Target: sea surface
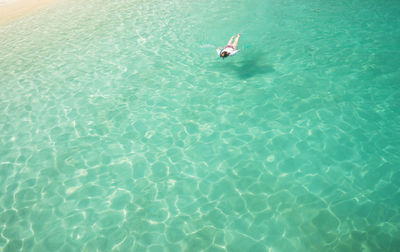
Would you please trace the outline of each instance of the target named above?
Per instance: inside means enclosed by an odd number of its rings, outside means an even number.
[[[111,1],[89,0],[62,0],[55,4],[0,27],[0,251],[150,251],[230,251],[234,252],[339,251],[400,251],[400,2],[396,0],[284,0],[199,0],[119,0]],[[241,32],[238,55],[221,60],[214,49],[226,45],[230,37]]]

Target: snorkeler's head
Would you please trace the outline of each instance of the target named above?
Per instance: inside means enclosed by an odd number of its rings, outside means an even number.
[[[220,57],[224,58],[229,56],[229,53],[225,51],[223,51],[220,55]]]

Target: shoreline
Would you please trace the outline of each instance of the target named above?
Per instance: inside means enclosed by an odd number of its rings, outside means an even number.
[[[0,5],[0,26],[5,25],[14,21],[26,15],[34,12],[42,8],[50,5],[56,2],[58,0],[13,0],[4,2]]]

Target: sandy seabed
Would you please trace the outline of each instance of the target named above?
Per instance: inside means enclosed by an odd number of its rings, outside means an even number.
[[[58,0],[10,0],[8,1],[0,1],[0,25],[3,25],[11,22],[25,15],[33,12],[41,8],[49,5],[52,4]]]

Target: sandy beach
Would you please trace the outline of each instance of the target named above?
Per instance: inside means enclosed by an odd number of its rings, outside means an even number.
[[[43,7],[50,5],[58,0],[0,0],[0,25],[3,25],[13,21],[23,16],[38,10]]]

